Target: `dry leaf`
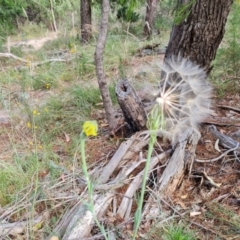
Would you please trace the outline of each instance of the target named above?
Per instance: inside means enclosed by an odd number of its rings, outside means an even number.
[[[68,134],[64,132],[65,137],[65,141],[68,143],[70,140],[70,138]]]
[[[188,196],[188,194],[184,194],[186,195],[182,195],[181,198],[182,199],[186,199]]]
[[[59,239],[57,236],[53,236],[49,239],[52,240],[59,240]]]
[[[219,139],[217,139],[215,143],[215,146],[214,146],[217,151],[220,152],[222,151],[219,149]]]
[[[190,215],[190,217],[195,217],[193,216],[201,215],[201,212],[191,212]]]

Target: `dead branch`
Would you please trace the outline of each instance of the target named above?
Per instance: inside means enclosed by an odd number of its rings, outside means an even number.
[[[212,125],[208,127],[208,129],[216,139],[219,139],[219,144],[228,149],[232,149],[236,147],[236,146],[240,143],[236,141],[230,137],[221,133],[217,130],[216,126]],[[240,155],[240,147],[238,147],[235,151],[236,154],[239,155]]]
[[[237,143],[236,147],[235,147],[224,152],[224,153],[217,157],[213,159],[209,159],[203,160],[198,159],[194,160],[197,162],[204,163],[212,162],[216,161],[220,159],[226,155],[230,152],[231,152],[239,148],[239,143]]]
[[[12,58],[16,60],[18,60],[22,62],[28,63],[29,61],[26,60],[15,55],[11,53],[0,53],[0,57]]]
[[[212,124],[222,126],[235,126],[240,127],[240,119],[232,119],[225,117],[219,117],[215,116],[213,117],[204,119],[204,123]]]
[[[34,67],[45,64],[51,62],[68,62],[70,61],[75,57],[71,56],[71,57],[67,59],[63,59],[57,58],[49,59],[42,61],[36,62],[32,62],[28,60],[26,60],[15,55],[11,53],[0,53],[0,57],[12,58],[19,61],[26,63],[28,66],[21,67],[21,68]]]
[[[240,113],[240,109],[230,106],[222,105],[217,105],[217,107],[225,109],[227,109]]]

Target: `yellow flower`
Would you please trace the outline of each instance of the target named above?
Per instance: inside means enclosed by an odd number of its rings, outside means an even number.
[[[83,125],[83,132],[84,132],[86,136],[97,136],[98,126],[96,121],[86,121]]]
[[[77,51],[76,50],[75,48],[71,48],[70,51],[71,54],[73,54]]]
[[[48,89],[50,89],[50,84],[45,84],[45,88]]]
[[[32,126],[30,122],[27,122],[27,128],[31,128],[31,126]]]
[[[35,110],[37,109],[33,110],[33,115],[37,115],[37,110]]]

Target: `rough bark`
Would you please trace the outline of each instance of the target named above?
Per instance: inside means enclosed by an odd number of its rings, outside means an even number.
[[[197,0],[195,4],[193,4],[189,14],[186,18],[182,20],[180,24],[175,24],[173,27],[170,39],[166,53],[165,58],[171,57],[173,55],[179,55],[185,58],[189,58],[189,59],[205,69],[208,74],[211,70],[211,63],[214,59],[219,45],[224,35],[225,30],[225,26],[230,9],[230,7],[234,0]],[[179,0],[179,5],[188,3],[192,0]]]
[[[158,1],[156,0],[147,0],[146,14],[145,18],[145,22],[143,35],[146,37],[150,37],[152,34],[152,33],[156,11]]]
[[[90,40],[92,33],[91,13],[91,0],[81,0],[80,14],[81,18],[81,38],[83,42],[88,42]]]
[[[145,129],[146,127],[147,116],[142,103],[135,91],[131,86],[128,80],[127,79],[123,79],[117,84],[116,89],[116,93],[118,102],[123,112],[125,119],[134,131],[139,131]]]
[[[102,3],[102,15],[99,34],[96,48],[95,53],[95,57],[96,73],[101,94],[103,101],[104,108],[106,112],[106,115],[107,119],[110,129],[114,129],[115,125],[115,120],[114,111],[111,100],[109,91],[105,77],[105,75],[103,67],[103,54],[107,36],[108,24],[108,18],[110,7],[109,0],[103,0]]]

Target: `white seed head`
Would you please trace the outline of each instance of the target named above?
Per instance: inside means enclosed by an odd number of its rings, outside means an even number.
[[[158,92],[158,96],[156,99],[156,103],[163,107],[164,112],[164,116],[166,120],[166,128],[173,143],[178,142],[178,136],[185,130],[190,127],[194,128],[197,132],[199,124],[210,114],[211,94],[212,89],[209,83],[208,83],[206,74],[204,70],[190,61],[179,57],[172,57],[166,60],[162,67],[163,77],[160,82]]]

